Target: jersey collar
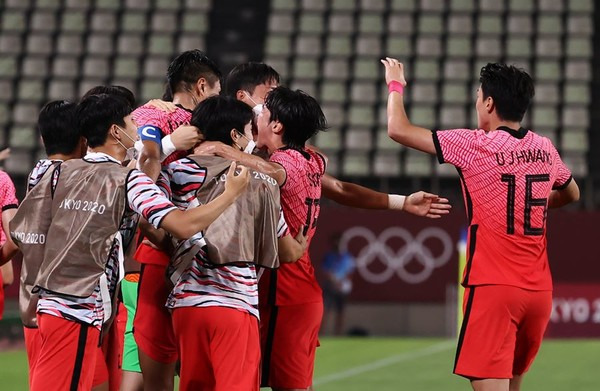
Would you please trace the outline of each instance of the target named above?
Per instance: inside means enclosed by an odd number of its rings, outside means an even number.
[[[523,139],[528,132],[528,130],[522,127],[521,127],[517,130],[510,128],[506,126],[501,126],[496,129],[499,130],[505,131],[507,132],[512,136],[519,139]]]
[[[190,110],[184,107],[180,104],[175,104],[175,106],[184,110],[190,113],[193,113],[193,110]]]

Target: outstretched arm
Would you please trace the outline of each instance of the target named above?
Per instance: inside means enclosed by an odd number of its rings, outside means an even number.
[[[279,164],[267,161],[255,155],[249,154],[219,142],[211,141],[205,141],[195,148],[194,153],[202,155],[216,155],[239,163],[249,168],[263,173],[271,177],[276,180],[279,186],[281,186],[285,183],[286,177],[286,170]]]
[[[413,125],[408,118],[404,107],[403,90],[407,83],[404,74],[404,68],[402,63],[395,59],[387,57],[385,60],[381,60],[385,68],[385,72],[386,82],[390,91],[388,98],[387,112],[388,118],[388,136],[395,141],[408,147],[413,148],[431,154],[436,154],[431,130]]]
[[[407,197],[402,195],[382,193],[362,186],[347,182],[341,181],[327,174],[322,178],[322,191],[324,196],[342,205],[358,208],[369,209],[401,210],[413,214],[430,218],[439,218],[443,215],[448,214],[451,207],[447,200],[436,195],[420,191],[412,194]]]

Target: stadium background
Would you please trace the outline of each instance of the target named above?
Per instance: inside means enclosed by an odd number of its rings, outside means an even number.
[[[438,165],[433,157],[406,149],[388,139],[386,131],[386,88],[379,59],[389,54],[406,63],[408,86],[405,93],[409,117],[414,123],[435,129],[477,126],[474,105],[480,67],[490,61],[503,61],[525,68],[536,81],[536,96],[523,124],[552,139],[580,185],[583,199],[567,210],[549,212],[549,251],[556,284],[555,310],[547,336],[572,337],[600,337],[600,265],[595,245],[598,236],[600,155],[592,152],[600,147],[600,139],[594,130],[600,122],[599,96],[599,40],[595,38],[594,27],[600,19],[593,0],[259,0],[5,0],[0,3],[0,146],[11,147],[11,157],[3,163],[23,197],[25,177],[44,152],[34,125],[40,108],[49,99],[76,99],[91,86],[117,83],[133,90],[140,104],[163,94],[167,64],[179,51],[201,48],[220,65],[224,75],[236,64],[247,61],[265,61],[282,75],[282,84],[304,90],[319,99],[331,127],[312,141],[328,155],[330,174],[382,191],[406,194],[422,188],[448,197],[455,207],[450,217],[430,222],[399,213],[355,211],[324,202],[312,250],[313,262],[318,266],[333,234],[354,234],[348,244],[361,266],[354,277],[354,288],[348,310],[347,327],[371,335],[449,337],[456,332],[458,263],[461,235],[466,224],[456,172],[450,165]],[[14,284],[7,292],[10,301],[0,331],[6,337],[19,331],[15,304],[16,290]]]

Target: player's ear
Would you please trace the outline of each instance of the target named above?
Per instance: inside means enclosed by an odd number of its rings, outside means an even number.
[[[196,86],[198,93],[199,96],[204,96],[205,94],[206,79],[202,77],[200,78],[199,78],[196,84]]]
[[[493,98],[490,95],[485,101],[485,107],[487,112],[491,114],[495,107],[495,106]]]
[[[235,143],[237,141],[240,136],[236,129],[234,127],[230,132],[230,136],[233,142]]]
[[[277,121],[273,121],[272,123],[272,127],[273,133],[278,134],[278,135],[283,133],[283,126],[281,122]]]
[[[111,136],[117,140],[120,140],[121,138],[120,134],[120,129],[117,124],[112,124],[109,129],[109,133]]]
[[[238,89],[235,96],[237,100],[241,101],[245,101],[246,97],[245,91],[240,89],[239,91]]]

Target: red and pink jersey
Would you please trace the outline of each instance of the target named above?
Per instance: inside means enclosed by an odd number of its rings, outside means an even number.
[[[143,141],[147,140],[156,141],[160,146],[162,138],[172,133],[181,125],[189,123],[191,119],[192,112],[179,106],[174,112],[166,112],[149,105],[144,105],[133,111],[132,115],[138,127],[138,133]],[[162,163],[164,165],[189,155],[186,151],[176,151],[165,159]]]
[[[286,170],[286,180],[281,189],[281,203],[284,215],[291,233],[294,237],[303,226],[307,237],[307,250],[297,262],[289,264],[282,264],[279,269],[275,271],[265,270],[259,284],[260,305],[269,304],[284,305],[291,305],[318,302],[322,300],[322,292],[318,284],[308,251],[309,246],[316,229],[316,223],[320,212],[321,180],[326,168],[326,162],[323,156],[311,150],[304,150],[300,151],[288,148],[278,150],[271,155],[270,161],[280,164]]]
[[[0,171],[0,205],[1,211],[5,211],[10,209],[14,209],[18,208],[18,201],[16,197],[16,191],[13,183],[11,179],[7,173],[3,171]],[[6,240],[6,236],[0,220],[0,245],[4,244]]]
[[[433,132],[433,137],[439,162],[452,164],[457,167],[460,177],[470,226],[467,253],[467,264],[463,278],[463,285],[468,286],[491,284],[510,285],[532,290],[552,290],[552,282],[547,256],[546,233],[546,219],[549,196],[552,190],[566,187],[572,178],[571,173],[562,161],[551,141],[523,128],[516,130],[501,126],[497,131],[486,132],[482,130],[456,129]]]

